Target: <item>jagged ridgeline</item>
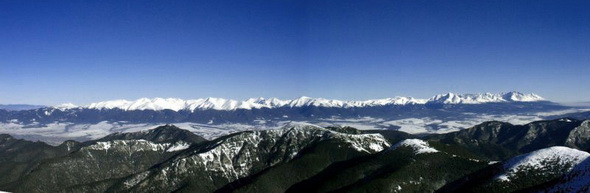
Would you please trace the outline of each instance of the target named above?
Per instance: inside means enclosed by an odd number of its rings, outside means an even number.
[[[13,122],[30,126],[48,124],[56,122],[64,122],[82,124],[94,124],[104,121],[115,122],[119,121],[133,123],[177,123],[184,122],[207,123],[211,122],[220,123],[250,123],[257,120],[308,120],[312,118],[329,118],[336,116],[343,118],[371,117],[392,119],[397,118],[436,117],[457,117],[466,116],[466,113],[486,114],[523,113],[544,112],[556,110],[563,110],[572,108],[545,100],[536,94],[525,94],[517,92],[494,94],[489,93],[479,94],[458,94],[450,93],[436,95],[428,99],[417,99],[410,97],[400,97],[361,101],[346,101],[318,98],[301,97],[293,100],[254,98],[243,101],[215,98],[188,100],[169,98],[139,99],[134,101],[118,100],[98,102],[83,106],[78,106],[71,104],[49,107],[42,107],[34,109],[23,108],[17,111],[0,109],[0,122]]]
[[[58,146],[16,139],[8,135],[0,135],[0,190],[14,192],[355,192],[510,192],[519,191],[528,192],[565,190],[571,192],[588,190],[590,183],[588,144],[590,121],[563,119],[533,122],[525,125],[515,125],[499,122],[487,122],[459,132],[419,137],[397,131],[386,130],[374,131],[362,131],[349,127],[332,127],[324,128],[312,125],[288,125],[281,129],[239,132],[208,141],[190,132],[171,125],[166,125],[149,130],[129,133],[115,133],[99,139],[83,142],[67,141]]]

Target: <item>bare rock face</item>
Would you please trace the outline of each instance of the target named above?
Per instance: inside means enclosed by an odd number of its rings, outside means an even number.
[[[580,149],[586,150],[590,148],[590,120],[586,120],[581,123],[581,125],[575,128],[570,132],[568,137],[566,141],[566,145],[572,147],[574,147]]]

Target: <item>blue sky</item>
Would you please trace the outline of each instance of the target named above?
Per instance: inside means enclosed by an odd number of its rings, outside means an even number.
[[[358,1],[287,1],[43,1],[0,1],[0,104],[21,103],[53,105],[68,102],[80,104],[113,99],[136,99],[142,97],[174,97],[188,99],[206,97],[241,99],[256,97],[294,98],[303,95],[307,96],[351,100],[406,96],[426,98],[436,94],[450,92],[466,93],[519,91],[536,93],[549,99],[562,102],[590,101],[590,2],[586,1]]]

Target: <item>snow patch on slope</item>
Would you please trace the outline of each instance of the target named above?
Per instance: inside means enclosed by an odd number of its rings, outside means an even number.
[[[101,142],[82,148],[82,150],[89,150],[112,151],[124,151],[128,152],[149,151],[155,151],[164,152],[162,151],[171,152],[178,151],[186,149],[191,145],[187,143],[182,141],[173,144],[169,143],[156,143],[146,140],[140,139],[138,140],[117,140]]]
[[[98,142],[95,144],[82,148],[86,150],[102,150],[106,151],[113,150],[118,151],[127,150],[135,152],[138,151],[163,151],[171,145],[168,143],[164,143],[160,144],[145,140],[141,139],[139,140],[117,140],[102,142]]]
[[[64,110],[78,108],[80,107],[76,105],[71,103],[65,103],[57,106],[54,106],[54,108],[59,109],[63,111]]]
[[[391,147],[392,150],[394,150],[400,147],[409,147],[413,149],[415,154],[430,153],[434,153],[439,152],[439,151],[429,146],[429,144],[425,141],[418,139],[407,139],[398,143]]]
[[[171,152],[184,150],[188,148],[189,148],[190,144],[182,142],[178,142],[180,143],[177,143],[172,146],[165,151],[167,152]]]
[[[390,146],[386,139],[380,134],[347,134],[335,132],[332,131],[332,136],[331,137],[342,140],[347,143],[356,150],[360,152],[374,153],[382,151],[386,148]]]
[[[336,132],[308,124],[303,125],[290,125],[281,129],[272,130],[243,132],[212,142],[206,150],[196,149],[185,157],[180,157],[174,160],[168,165],[162,169],[162,172],[157,174],[163,179],[168,179],[169,173],[179,173],[200,171],[219,175],[232,181],[249,175],[255,170],[260,168],[255,168],[255,164],[260,163],[263,159],[271,166],[292,159],[303,149],[316,142],[327,140],[334,140],[343,142],[359,152],[376,153],[391,146],[384,137],[379,134],[362,134],[356,135]],[[266,160],[270,155],[285,155],[283,156],[272,156],[274,159]]]
[[[519,171],[525,169],[529,169],[542,170],[549,164],[563,166],[570,166],[569,170],[584,160],[590,157],[590,154],[586,152],[566,147],[560,146],[555,146],[543,149],[542,149],[518,156],[509,160],[505,162],[504,166],[505,173],[496,176],[496,180],[506,181],[510,181],[510,176],[512,176]]]

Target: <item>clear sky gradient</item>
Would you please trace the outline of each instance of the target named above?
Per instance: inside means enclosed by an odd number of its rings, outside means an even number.
[[[68,102],[79,104],[116,99],[136,99],[142,97],[174,97],[188,99],[207,97],[221,97],[241,100],[252,97],[292,98],[304,96],[352,100],[405,96],[428,98],[435,94],[450,92],[466,93],[519,91],[536,93],[549,99],[562,102],[590,101],[590,1],[418,1],[374,0],[245,1],[48,1],[2,0],[0,4],[0,104],[22,103],[52,105]]]

